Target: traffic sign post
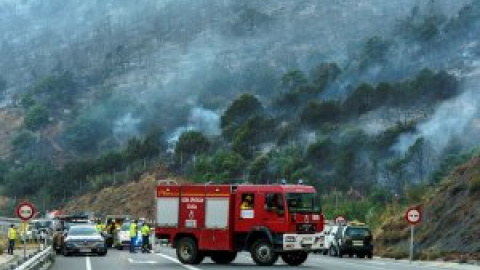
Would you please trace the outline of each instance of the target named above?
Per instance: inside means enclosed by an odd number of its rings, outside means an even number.
[[[405,216],[406,221],[410,224],[411,233],[409,258],[411,263],[413,259],[414,247],[414,231],[415,225],[416,225],[421,222],[422,216],[422,214],[419,206],[414,206],[416,207],[411,207],[406,211]]]
[[[35,206],[27,201],[24,201],[17,206],[16,210],[16,214],[22,221],[21,227],[24,253],[24,259],[26,259],[26,229],[28,222],[35,214]]]
[[[35,214],[35,209],[34,205],[28,202],[29,201],[24,201],[17,206],[16,210],[16,214],[21,220],[25,221],[25,222],[30,220]]]

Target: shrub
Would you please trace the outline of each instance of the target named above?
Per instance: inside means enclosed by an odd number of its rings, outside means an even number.
[[[450,193],[453,197],[454,196],[460,192],[464,191],[465,189],[466,191],[466,185],[462,183],[459,184],[455,185],[454,185],[450,191]]]
[[[6,239],[5,235],[0,235],[0,255],[3,255],[3,253],[6,248],[6,243],[7,239]]]
[[[470,180],[470,182],[469,187],[471,193],[480,191],[480,175],[475,175]]]
[[[25,116],[24,122],[27,129],[34,130],[32,131],[37,130],[47,125],[49,121],[49,113],[46,107],[42,105],[34,105],[34,106],[30,108],[27,112]]]

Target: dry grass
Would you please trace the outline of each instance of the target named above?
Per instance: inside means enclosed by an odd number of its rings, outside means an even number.
[[[5,234],[0,234],[0,255],[3,255],[4,250],[7,248],[7,238]]]
[[[382,252],[378,252],[377,254],[383,257],[388,258],[392,258],[396,260],[408,258],[409,254],[407,251],[398,249],[396,248],[388,248]]]
[[[436,260],[440,258],[443,258],[446,254],[445,252],[436,250],[434,249],[430,249],[422,251],[418,254],[418,259],[423,260]]]
[[[459,184],[455,184],[450,190],[450,195],[454,196],[463,191],[467,189],[467,188],[466,184],[462,183],[457,183]]]
[[[159,167],[154,171],[143,174],[138,181],[127,183],[119,186],[111,187],[107,187],[98,192],[89,193],[77,198],[65,206],[64,210],[69,213],[89,211],[106,214],[116,214],[120,215],[127,214],[137,218],[143,217],[149,219],[154,219],[156,211],[155,206],[155,201],[156,179],[162,179],[166,173],[165,168]],[[175,179],[180,182],[183,179]]]
[[[470,192],[475,193],[480,191],[480,175],[475,175],[470,178],[469,188]]]

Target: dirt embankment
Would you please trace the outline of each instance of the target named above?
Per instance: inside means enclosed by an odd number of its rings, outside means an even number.
[[[442,182],[440,186],[430,194],[426,195],[421,205],[424,214],[422,222],[415,227],[415,244],[416,257],[423,259],[438,259],[436,258],[463,260],[480,260],[480,206],[480,157],[477,156],[464,165],[458,168]],[[377,255],[400,258],[408,256],[410,229],[403,216],[390,217],[375,233]]]
[[[135,218],[144,218],[155,219],[156,191],[157,180],[162,179],[166,179],[168,174],[164,168],[159,167],[153,171],[144,173],[138,181],[119,186],[105,188],[98,192],[92,192],[71,200],[64,208],[66,213],[93,212],[102,215],[122,215],[127,214]],[[170,179],[182,182],[186,181],[183,179],[177,179],[170,177]]]

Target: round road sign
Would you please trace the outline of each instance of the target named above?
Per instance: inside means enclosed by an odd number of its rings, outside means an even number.
[[[22,202],[17,206],[16,211],[17,216],[24,221],[27,221],[32,218],[35,214],[35,209],[33,205],[31,203],[27,202]]]
[[[410,208],[406,211],[405,216],[406,220],[412,225],[418,224],[421,220],[422,219],[422,215],[420,209],[417,207],[413,207],[415,208]]]
[[[346,218],[344,217],[346,216],[340,215],[336,217],[334,221],[335,221],[336,225],[337,224],[345,225],[347,222]]]

